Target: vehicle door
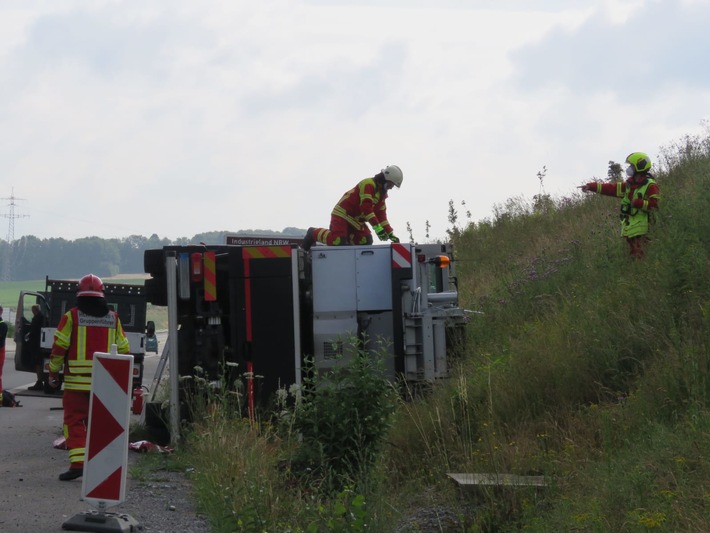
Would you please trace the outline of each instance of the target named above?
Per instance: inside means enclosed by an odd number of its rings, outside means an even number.
[[[30,325],[33,317],[32,306],[36,304],[39,305],[45,320],[44,326],[48,325],[46,322],[49,315],[49,305],[44,295],[38,292],[26,291],[20,291],[16,313],[14,337],[13,338],[16,346],[15,353],[15,369],[18,371],[23,371],[35,373],[35,371],[28,343],[28,338],[30,329]]]

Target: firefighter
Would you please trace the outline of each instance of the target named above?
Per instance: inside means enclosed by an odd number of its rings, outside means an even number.
[[[89,273],[79,281],[77,296],[77,305],[64,314],[55,332],[49,367],[49,385],[54,388],[59,387],[59,370],[64,367],[64,387],[63,402],[64,418],[63,429],[69,455],[70,465],[67,471],[59,475],[59,479],[63,481],[73,480],[83,475],[92,374],[93,356],[95,352],[110,352],[111,344],[116,344],[118,353],[128,354],[130,347],[117,313],[109,308],[104,293],[104,286],[101,278]]]
[[[2,380],[3,368],[6,356],[6,339],[8,331],[8,327],[7,323],[3,320],[2,316],[3,312],[3,308],[0,304],[0,408],[2,405],[2,394],[3,390],[2,385]]]
[[[403,176],[401,169],[395,165],[389,165],[373,177],[364,179],[353,188],[346,192],[332,210],[329,229],[309,227],[302,245],[304,250],[309,250],[316,241],[330,246],[372,244],[373,240],[368,224],[372,227],[379,239],[383,241],[400,242],[387,219],[386,208],[386,201],[390,188],[402,186]]]
[[[653,176],[650,172],[652,164],[648,155],[642,152],[632,152],[625,160],[629,165],[626,170],[627,181],[612,183],[591,182],[579,187],[586,192],[592,192],[621,198],[620,216],[621,222],[621,235],[627,240],[631,257],[638,259],[643,257],[649,240],[648,234],[653,212],[659,208],[660,190]]]

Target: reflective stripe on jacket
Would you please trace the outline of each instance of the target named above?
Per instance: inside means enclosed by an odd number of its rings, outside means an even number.
[[[94,352],[110,352],[111,344],[116,344],[119,353],[127,354],[130,350],[130,344],[124,333],[119,317],[113,310],[103,317],[94,317],[81,312],[78,308],[74,307],[64,314],[54,335],[54,341],[50,358],[49,372],[57,373],[64,365],[64,384],[66,390],[76,390],[89,391],[91,387],[91,379],[93,360]]]
[[[387,220],[386,207],[387,190],[378,185],[374,178],[366,178],[358,183],[355,187],[345,193],[334,208],[331,214],[344,219],[352,226],[357,229],[366,229],[366,223],[373,225],[380,224],[387,233],[392,233],[393,229]]]

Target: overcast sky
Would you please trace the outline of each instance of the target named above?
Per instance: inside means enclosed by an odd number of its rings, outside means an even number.
[[[631,151],[646,151],[657,162],[660,148],[686,135],[701,133],[710,114],[710,32],[710,0],[479,0],[0,0],[0,216],[0,239],[9,236],[10,213],[14,213],[14,238],[32,234],[40,238],[158,236],[172,239],[209,231],[327,226],[332,207],[346,190],[392,163],[404,170],[403,188],[393,190],[388,201],[389,221],[404,239],[409,221],[416,240],[423,243],[428,220],[431,239],[446,235],[449,200],[475,220],[491,217],[494,207],[517,195],[530,199],[542,189],[537,175],[545,166],[544,191],[556,197],[577,194],[576,185],[605,176],[609,160],[622,162]]]

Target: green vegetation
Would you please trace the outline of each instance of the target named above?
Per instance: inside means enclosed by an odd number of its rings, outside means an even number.
[[[199,377],[199,369],[189,378],[193,383],[192,418],[195,422],[176,461],[197,471],[196,488],[201,508],[209,515],[215,531],[236,532],[275,531],[370,531],[377,520],[366,507],[364,493],[376,492],[379,478],[381,453],[398,396],[386,382],[383,359],[371,359],[358,350],[359,355],[347,364],[327,371],[318,371],[309,363],[309,376],[302,389],[282,390],[272,415],[258,423],[239,417],[239,396],[225,391],[226,387],[214,387]]]
[[[364,472],[338,470],[339,490],[322,490],[323,472],[335,467],[326,454],[309,455],[320,474],[313,479],[292,468],[304,447],[326,450],[336,437],[342,447],[359,441],[345,423],[297,439],[281,422],[300,415],[288,402],[257,423],[236,417],[213,403],[193,428],[175,459],[194,468],[194,482],[202,511],[209,513],[214,531],[394,531],[421,508],[443,516],[446,509],[456,517],[457,526],[436,526],[435,531],[630,532],[708,531],[710,524],[710,259],[710,138],[688,137],[665,149],[655,167],[663,205],[652,232],[653,242],[644,261],[632,261],[619,234],[618,199],[578,194],[555,201],[543,193],[530,202],[517,197],[498,207],[493,219],[459,228],[453,204],[451,218],[462,304],[481,313],[472,315],[466,355],[455,363],[451,379],[437,385],[426,399],[398,401],[392,416],[366,401],[373,388],[351,393],[360,419],[377,420],[384,433],[384,444],[371,449]],[[445,476],[449,472],[543,475],[550,482],[548,488],[492,488],[459,492]],[[344,417],[344,399],[318,404],[319,417]],[[385,389],[376,371],[363,380]],[[338,387],[350,390],[347,375]]]
[[[14,281],[0,282],[0,304],[5,308],[16,308],[18,301],[20,290],[33,291],[42,291],[45,287],[45,280],[34,280],[32,281],[28,281],[18,282]]]

